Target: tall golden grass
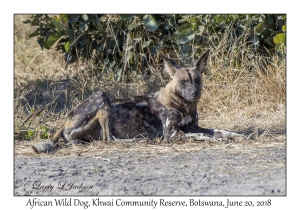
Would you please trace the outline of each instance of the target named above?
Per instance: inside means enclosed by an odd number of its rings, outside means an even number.
[[[126,97],[132,95],[138,95],[156,91],[167,82],[162,76],[162,65],[158,63],[161,68],[156,70],[150,78],[145,76],[135,83],[125,84],[112,81],[104,75],[100,75],[93,67],[92,63],[83,63],[78,62],[65,69],[63,57],[60,53],[50,50],[42,51],[34,38],[28,38],[29,34],[34,30],[31,26],[21,23],[29,17],[25,15],[15,15],[14,28],[14,104],[15,140],[22,140],[29,130],[37,130],[32,139],[40,140],[41,126],[45,126],[49,128],[47,132],[51,133],[59,127],[68,112],[95,90],[100,89],[104,90],[112,97]],[[257,130],[261,136],[285,135],[286,127],[286,61],[285,56],[274,55],[266,57],[253,54],[252,59],[244,59],[239,52],[246,52],[251,54],[251,50],[245,45],[235,46],[234,41],[229,38],[221,41],[212,51],[208,66],[209,73],[204,76],[204,90],[198,106],[199,116],[199,125],[211,128],[225,129],[247,133]],[[235,48],[229,56],[225,53],[229,46]],[[59,100],[45,108],[45,104],[50,103],[55,99]]]

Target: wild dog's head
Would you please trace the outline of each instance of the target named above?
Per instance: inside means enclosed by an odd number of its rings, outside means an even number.
[[[164,62],[166,72],[170,75],[171,81],[166,88],[170,88],[172,92],[180,96],[189,101],[195,101],[199,100],[201,96],[201,92],[203,84],[202,79],[202,74],[204,71],[209,55],[209,49],[204,55],[195,62],[193,66],[182,67],[178,65],[172,60],[162,55],[161,56]]]

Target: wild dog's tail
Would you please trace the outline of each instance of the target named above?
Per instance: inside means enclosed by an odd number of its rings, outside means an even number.
[[[35,144],[31,146],[33,150],[37,153],[46,153],[52,150],[57,144],[59,139],[62,135],[62,134],[64,127],[63,125],[55,134],[51,140],[50,142],[40,142]]]

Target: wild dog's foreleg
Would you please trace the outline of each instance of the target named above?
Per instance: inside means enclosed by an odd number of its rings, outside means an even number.
[[[203,128],[197,125],[199,124],[195,122],[196,123],[192,123],[187,125],[182,128],[182,131],[185,133],[200,133],[207,134],[213,136],[214,136],[215,132],[214,133],[214,129],[211,129]]]
[[[102,140],[105,141],[109,142],[110,140],[110,132],[109,126],[110,114],[110,106],[106,104],[103,108],[98,111],[96,116],[97,116],[99,122],[102,128]]]
[[[175,112],[176,111],[169,111],[168,114],[168,116],[164,124],[164,141],[168,143],[174,138],[176,134],[180,127],[181,118],[180,114]]]
[[[194,136],[191,134],[202,134],[202,137],[199,137],[199,139],[206,139],[210,138],[219,139],[223,139],[236,138],[245,137],[241,134],[239,134],[237,133],[224,130],[215,129],[211,129],[203,128],[199,126],[198,125],[197,115],[194,115],[190,124],[186,125],[181,128],[182,131],[187,134],[186,136],[190,137]]]
[[[190,123],[186,125],[185,125],[180,129],[185,133],[201,133],[209,135],[214,136],[215,132],[214,134],[214,129],[209,129],[200,127],[198,124],[198,113],[194,113],[191,117],[192,119]]]

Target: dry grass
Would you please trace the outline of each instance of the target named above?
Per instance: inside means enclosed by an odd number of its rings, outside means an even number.
[[[93,65],[79,62],[70,66],[65,70],[62,55],[54,51],[42,51],[34,38],[29,40],[28,36],[33,30],[30,26],[21,23],[29,17],[25,15],[15,15],[14,88],[14,108],[15,140],[23,140],[30,129],[37,131],[30,139],[39,142],[42,126],[49,128],[48,134],[52,134],[61,124],[69,111],[94,91],[101,89],[108,93],[112,98],[143,94],[156,91],[168,81],[157,74],[150,78],[144,77],[137,82],[129,84],[119,84],[94,70]],[[199,124],[204,127],[225,129],[247,133],[257,130],[260,135],[259,140],[251,143],[240,143],[239,145],[267,142],[276,144],[276,139],[285,140],[286,124],[286,63],[285,58],[281,58],[275,55],[270,58],[252,56],[253,59],[242,59],[238,66],[235,62],[240,56],[240,50],[251,54],[250,50],[243,46],[236,47],[229,38],[220,42],[219,46],[215,46],[208,64],[208,68],[212,75],[205,76],[203,94],[198,107],[200,114]],[[69,156],[81,154],[91,154],[100,155],[106,152],[111,153],[121,150],[128,151],[155,152],[156,154],[168,152],[181,151],[188,152],[194,150],[202,150],[206,147],[213,148],[209,143],[203,144],[191,143],[167,145],[142,143],[132,144],[112,144],[108,145],[101,143],[86,146],[62,148],[56,151],[56,156]],[[34,155],[30,149],[31,141],[17,141],[15,154],[20,155]],[[229,45],[234,49],[230,56],[225,54],[225,50]],[[37,111],[54,100],[54,103],[37,114]],[[228,144],[219,147],[226,148]]]
[[[139,154],[144,157],[153,156],[175,156],[184,153],[188,153],[202,151],[215,150],[216,152],[220,150],[230,150],[233,152],[239,152],[247,150],[256,151],[260,149],[277,148],[285,148],[286,140],[285,135],[278,135],[274,136],[267,136],[261,137],[256,141],[250,141],[238,140],[228,143],[210,141],[212,142],[183,142],[167,144],[148,142],[143,141],[134,143],[126,143],[114,142],[110,143],[96,142],[84,145],[63,145],[56,150],[46,153],[36,154],[31,148],[32,142],[28,141],[17,141],[15,149],[15,155],[19,156],[44,157],[50,158],[65,157],[92,157],[99,158],[107,156],[113,156],[118,153],[124,153]]]

